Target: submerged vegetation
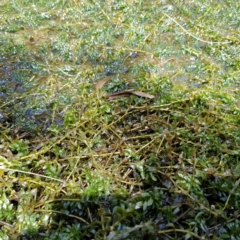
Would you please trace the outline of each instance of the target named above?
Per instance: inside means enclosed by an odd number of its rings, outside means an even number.
[[[124,0],[119,1],[61,0],[56,1],[42,0],[2,0],[0,4],[0,212],[0,239],[104,239],[108,240],[135,239],[240,239],[240,89],[239,85],[240,67],[240,5],[236,0],[218,1],[146,1]]]

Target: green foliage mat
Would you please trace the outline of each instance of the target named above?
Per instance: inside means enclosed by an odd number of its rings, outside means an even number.
[[[109,240],[132,239],[240,239],[240,220],[240,109],[239,74],[240,64],[239,23],[240,7],[237,1],[225,1],[214,3],[210,1],[150,1],[76,1],[18,0],[2,0],[0,6],[0,157],[0,239],[104,239]]]

